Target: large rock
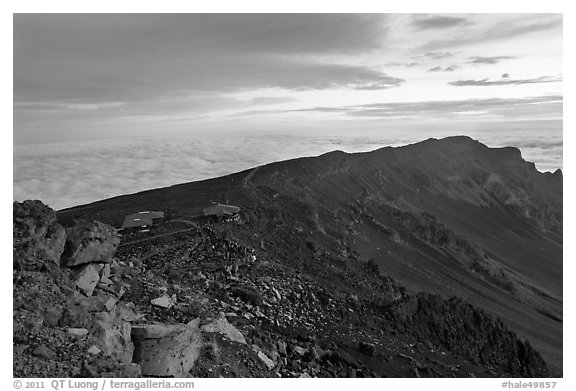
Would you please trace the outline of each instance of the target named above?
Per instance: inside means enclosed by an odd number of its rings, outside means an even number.
[[[103,351],[108,355],[117,359],[126,364],[131,363],[134,351],[134,345],[131,338],[131,324],[122,317],[115,308],[111,313],[103,312],[97,313],[94,317],[94,322],[96,330],[95,335],[95,340],[97,347]]]
[[[274,368],[275,367],[275,363],[264,353],[262,351],[258,351],[258,356],[261,360],[270,370]]]
[[[201,332],[198,328],[197,322],[189,324],[179,324],[167,326],[161,325],[134,325],[132,329],[132,337],[135,346],[134,357],[134,362],[140,364],[142,376],[171,377],[185,377],[193,367],[196,360],[200,355],[203,343]]]
[[[62,256],[62,265],[72,267],[89,263],[107,263],[111,262],[113,256],[120,242],[120,239],[115,228],[97,221],[90,222],[82,220],[77,220],[76,225],[66,230],[67,237],[65,250]]]
[[[102,269],[104,264],[100,263],[88,263],[90,264],[85,264],[77,268],[76,269],[73,274],[76,285],[81,292],[87,296],[91,296],[94,290],[100,279],[100,272]]]
[[[223,314],[220,314],[220,318],[216,320],[201,327],[202,332],[217,333],[221,334],[228,339],[235,342],[246,344],[246,340],[243,334],[235,327],[227,321]]]
[[[13,231],[14,247],[27,247],[42,251],[46,258],[58,264],[65,245],[66,237],[66,231],[57,221],[55,211],[38,200],[27,200],[21,203],[17,202],[13,202]]]
[[[164,308],[168,309],[174,306],[173,300],[166,294],[162,296],[151,300],[151,304],[155,306]]]

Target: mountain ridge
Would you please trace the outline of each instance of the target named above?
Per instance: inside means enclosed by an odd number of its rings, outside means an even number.
[[[160,209],[179,217],[194,217],[195,210],[211,201],[230,202],[243,208],[244,224],[230,233],[243,239],[248,246],[274,248],[269,255],[281,258],[289,265],[300,266],[285,250],[294,243],[286,242],[285,236],[297,235],[319,251],[342,260],[364,262],[371,260],[377,264],[380,272],[396,279],[412,291],[460,297],[503,319],[514,332],[530,341],[555,368],[561,368],[562,356],[562,171],[540,173],[533,164],[524,160],[519,149],[514,147],[490,148],[466,135],[442,139],[430,139],[401,147],[385,147],[370,152],[350,154],[336,150],[316,157],[292,159],[268,164],[226,176],[122,196],[57,212],[58,219],[66,225],[73,217],[92,218],[117,226],[122,215],[141,210]]]
[[[222,176],[227,177],[233,175],[247,174],[258,168],[287,162],[296,161],[302,159],[313,159],[326,156],[345,155],[357,155],[372,154],[378,151],[404,148],[413,146],[432,141],[444,141],[453,139],[458,140],[472,141],[473,142],[494,150],[511,148],[518,151],[517,156],[521,157],[520,148],[514,147],[491,148],[468,136],[452,136],[444,138],[431,138],[410,144],[399,146],[386,146],[369,151],[363,152],[347,152],[340,150],[334,150],[315,156],[305,156],[267,163],[237,172]],[[105,199],[106,200],[113,200],[119,198],[161,189],[171,188],[185,185],[192,182],[183,182],[162,188],[156,188],[139,191],[135,193],[119,195]],[[67,207],[56,211],[62,213],[80,208],[89,206],[104,200],[103,200]],[[562,169],[558,168],[554,172],[548,171],[537,171],[542,174],[547,175],[558,175],[562,178]],[[209,178],[200,180],[194,182],[207,182],[216,178]],[[530,165],[535,167],[535,164],[531,162],[526,162]]]

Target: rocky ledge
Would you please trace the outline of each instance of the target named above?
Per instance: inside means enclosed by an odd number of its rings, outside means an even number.
[[[318,258],[311,261],[326,268],[322,276],[306,274],[285,265],[227,236],[225,232],[204,225],[184,232],[122,246],[114,228],[96,221],[77,220],[67,229],[58,224],[54,211],[39,201],[14,202],[13,317],[14,377],[343,377],[546,376],[550,373],[540,355],[526,342],[519,340],[501,321],[457,299],[448,300],[428,294],[410,295],[392,279],[379,275],[377,266],[370,264],[347,265],[339,263],[322,265]]]

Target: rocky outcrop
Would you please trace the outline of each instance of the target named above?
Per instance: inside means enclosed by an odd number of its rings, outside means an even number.
[[[246,345],[246,340],[244,336],[238,329],[228,322],[222,312],[217,319],[207,319],[207,323],[201,326],[199,317],[186,324],[175,324],[171,325],[161,324],[135,324],[131,330],[131,337],[135,346],[133,361],[141,366],[142,374],[146,376],[179,377],[187,376],[205,347],[216,346],[213,342],[205,344],[210,335],[217,334],[231,341]],[[267,366],[272,361],[268,358]]]
[[[66,234],[65,230],[61,225],[57,223],[55,212],[40,201],[36,200],[28,200],[21,203],[17,202],[13,202],[13,231],[14,247],[22,252],[40,251],[45,258],[57,264],[64,249],[66,238]],[[22,257],[18,259],[24,261],[26,257]]]
[[[70,268],[78,290],[87,296],[91,296],[97,287],[110,293],[114,291],[112,280],[109,279],[111,270],[110,264],[113,260],[112,258],[119,244],[120,240],[115,229],[110,226],[97,221],[91,222],[80,220],[76,220],[74,225],[66,230],[67,236],[65,248],[61,258],[62,265]]]
[[[69,267],[73,267],[89,263],[110,263],[120,241],[115,228],[97,221],[90,222],[82,220],[77,220],[74,226],[66,230],[67,236],[65,250],[62,256],[62,265]]]
[[[165,325],[135,325],[132,330],[132,337],[135,343],[134,362],[140,364],[143,376],[171,377],[184,377],[193,367],[195,362],[200,355],[202,347],[202,335],[198,327],[198,322],[193,321],[187,324]]]
[[[100,223],[81,222],[68,230],[68,241],[65,229],[56,222],[55,212],[38,200],[13,203],[14,213],[14,341],[15,345],[14,376],[59,377],[94,376],[132,377],[140,375],[139,365],[132,363],[133,345],[131,338],[131,322],[138,319],[128,304],[119,300],[122,293],[121,287],[111,286],[106,289],[97,288],[103,279],[113,278],[110,266],[105,268],[119,243],[113,228]],[[63,257],[65,246],[68,250],[67,255]],[[63,263],[74,267],[62,267]]]
[[[252,245],[210,227],[201,227],[122,246],[116,254],[113,231],[106,237],[102,223],[80,222],[68,232],[77,232],[69,244],[61,268],[51,261],[50,268],[14,271],[14,375],[21,377],[136,377],[140,376],[161,377],[322,377],[431,376],[542,376],[547,373],[542,358],[526,343],[521,341],[500,322],[465,303],[425,295],[411,296],[391,278],[380,276],[378,265],[367,262],[351,253],[348,263],[320,251],[321,246],[307,246],[304,235],[282,235],[290,246],[289,259],[298,258],[298,264],[283,264],[276,253],[259,253],[257,260],[243,261],[253,252]],[[441,230],[428,229],[427,241],[444,241]],[[446,246],[458,246],[457,237],[447,237]],[[463,369],[452,368],[452,363],[464,362]],[[266,240],[267,248],[274,249],[277,243]]]
[[[124,302],[120,302],[118,305],[114,305],[111,310],[98,312],[94,315],[95,335],[96,346],[107,354],[123,363],[127,364],[132,362],[134,347],[131,337],[131,322],[135,321],[139,318]],[[108,309],[108,299],[105,304]]]

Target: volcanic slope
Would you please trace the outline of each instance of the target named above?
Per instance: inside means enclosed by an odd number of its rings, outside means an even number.
[[[428,292],[447,298],[456,296],[498,317],[521,338],[526,338],[554,370],[562,371],[562,174],[560,169],[553,173],[537,171],[533,163],[526,162],[517,148],[490,148],[468,137],[437,138],[398,148],[388,147],[365,153],[349,154],[337,151],[311,158],[301,158],[270,164],[223,177],[126,195],[60,211],[57,218],[65,224],[75,217],[96,219],[118,227],[124,215],[142,210],[165,210],[167,215],[183,219],[194,217],[200,208],[212,201],[235,204],[242,208],[242,223],[223,227],[233,237],[246,245],[259,249],[259,254],[279,261],[284,266],[309,274],[321,275],[324,264],[308,258],[310,254],[340,262],[372,262],[383,275],[389,276],[406,286],[409,293]]]

